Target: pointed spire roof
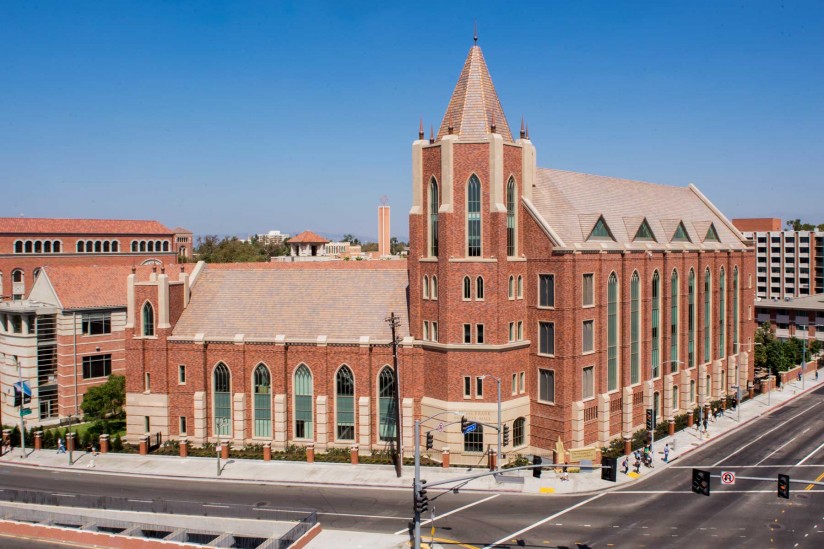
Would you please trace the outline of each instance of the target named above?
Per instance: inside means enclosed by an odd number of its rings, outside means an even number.
[[[437,136],[438,140],[449,133],[448,126],[453,125],[452,134],[458,135],[460,139],[474,140],[487,138],[493,125],[497,126],[494,133],[500,134],[505,142],[513,142],[512,135],[479,46],[475,45],[471,48],[449,103]]]

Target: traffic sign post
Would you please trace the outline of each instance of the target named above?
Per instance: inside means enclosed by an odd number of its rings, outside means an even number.
[[[725,485],[735,485],[735,473],[730,471],[723,471],[721,474],[721,483]]]

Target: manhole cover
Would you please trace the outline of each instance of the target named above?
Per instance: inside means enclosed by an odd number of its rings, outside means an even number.
[[[779,530],[783,530],[784,526],[778,523],[770,523],[768,526],[770,530],[774,531]]]

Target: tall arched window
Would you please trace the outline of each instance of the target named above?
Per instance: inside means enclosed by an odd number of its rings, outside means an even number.
[[[695,311],[695,289],[696,283],[694,270],[690,269],[688,276],[688,362],[688,367],[691,368],[695,366],[695,332],[696,316]]]
[[[115,253],[119,251],[119,242],[115,240],[111,242],[111,251]]]
[[[653,411],[654,421],[657,425],[661,418],[660,410],[661,412],[661,400],[659,391],[653,394]]]
[[[655,271],[652,278],[651,299],[651,361],[652,377],[657,379],[660,375],[660,280],[659,273]]]
[[[525,444],[525,418],[519,416],[513,423],[513,440],[512,438],[513,446],[516,448]]]
[[[439,200],[439,191],[437,182],[433,177],[430,182],[429,191],[429,257],[438,257],[438,222]]]
[[[254,410],[254,437],[272,437],[271,390],[271,379],[269,369],[263,364],[259,364],[255,369],[253,374]]]
[[[108,241],[103,241],[102,245],[103,247],[102,249],[103,253],[109,253],[110,251],[110,242]]]
[[[480,300],[484,300],[484,279],[479,276],[476,280],[476,299]]]
[[[427,275],[426,274],[423,278],[422,287],[422,295],[423,299],[429,299],[429,279]]]
[[[640,382],[640,333],[641,329],[640,320],[640,279],[637,271],[632,273],[631,284],[630,326],[631,338],[630,359],[631,380],[631,384],[636,384]]]
[[[146,250],[146,242],[144,241],[140,241],[139,246],[139,251],[141,252],[145,252]]]
[[[463,280],[463,300],[467,300],[471,299],[471,281],[469,277],[465,276]]]
[[[704,362],[706,363],[711,360],[711,339],[712,321],[711,298],[711,272],[708,267],[705,271],[704,290]]]
[[[431,299],[436,300],[438,299],[438,281],[437,276],[433,275],[431,281],[431,291],[430,293]]]
[[[677,271],[673,269],[671,280],[671,293],[670,352],[670,369],[673,373],[678,371],[678,340],[679,288],[679,279]]]
[[[101,253],[102,251],[102,242],[100,241],[95,241],[94,244],[94,251],[97,253]]]
[[[84,252],[84,244],[82,241],[78,241],[76,244],[76,250],[79,254],[80,253]]]
[[[33,245],[32,241],[26,241],[25,244],[25,252],[31,254],[29,253],[33,253]]]
[[[294,437],[298,439],[313,439],[313,382],[311,373],[305,365],[301,364],[297,369],[295,373],[294,383],[295,415],[295,430]]]
[[[147,250],[149,252],[154,252],[154,243],[153,241],[149,241],[147,247],[148,245]]]
[[[13,283],[20,283],[24,282],[24,273],[22,269],[14,269],[11,274]]]
[[[142,309],[142,336],[155,336],[154,323],[154,311],[153,307],[150,302],[147,301],[144,305]]]
[[[380,371],[378,382],[379,404],[379,428],[380,440],[385,441],[394,439],[396,435],[396,429],[394,399],[394,374],[391,368],[387,366]]]
[[[165,252],[168,252],[170,249],[170,245],[168,241],[164,241],[162,244],[164,253]]]
[[[93,242],[91,241],[86,241],[85,246],[85,251],[88,253],[92,253],[93,251]]]
[[[510,275],[509,279],[508,280],[508,298],[510,299],[514,299],[515,295],[515,279],[513,275]]]
[[[517,279],[517,296],[520,300],[523,296],[523,279],[522,275],[519,275]]]
[[[467,256],[472,257],[481,256],[481,192],[480,183],[477,177],[473,174],[470,178],[467,188],[467,205],[466,210],[467,214]]]
[[[15,241],[14,246],[14,252],[20,254],[18,253],[23,253],[23,242],[21,241]]]
[[[476,430],[464,434],[464,452],[484,452],[483,435],[483,425],[479,423],[476,423]]]
[[[138,242],[136,241],[132,241],[131,244],[131,251],[133,252],[137,252],[138,250]]]
[[[336,393],[337,439],[342,440],[354,440],[355,434],[354,386],[354,378],[350,369],[344,365],[338,371],[336,378]]]
[[[510,178],[507,187],[506,205],[507,209],[507,256],[516,256],[516,196],[517,195],[515,182],[513,178]]]
[[[739,342],[739,272],[737,266],[735,266],[733,272],[733,300],[732,304],[733,338],[733,354],[737,354],[739,350],[738,346]]]
[[[725,358],[726,330],[726,307],[727,301],[726,290],[725,269],[722,267],[720,271],[719,288],[719,335],[718,358]]]
[[[53,246],[53,252],[56,253],[60,253],[62,248],[61,241],[54,241]]]
[[[214,431],[216,435],[223,436],[227,436],[231,434],[231,394],[230,373],[228,367],[220,361],[214,369],[213,377],[214,414],[215,420]]]
[[[608,317],[607,321],[608,327],[608,391],[612,391],[618,389],[618,287],[618,283],[616,273],[611,273],[608,280]]]

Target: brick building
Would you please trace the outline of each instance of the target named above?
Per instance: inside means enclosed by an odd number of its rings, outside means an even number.
[[[35,218],[0,218],[0,299],[22,299],[27,295],[40,269],[47,265],[137,265],[149,263],[168,263],[177,261],[178,253],[190,258],[192,233],[180,228],[172,230],[155,221]]]
[[[410,249],[408,261],[204,266],[174,282],[164,275],[151,282],[130,281],[127,335],[129,437],[151,430],[201,443],[221,434],[239,444],[268,441],[276,448],[311,443],[320,449],[358,444],[360,453],[384,448],[394,426],[389,412],[393,382],[389,330],[383,319],[393,312],[401,316],[400,379],[403,446],[412,449],[412,419],[456,410],[486,426],[464,436],[454,426],[436,434],[436,448],[449,447],[455,463],[477,463],[496,440],[497,383],[501,385],[503,422],[512,428],[511,453],[548,452],[559,438],[571,448],[599,446],[642,427],[645,408],[655,408],[660,421],[670,420],[753,379],[747,351],[752,338],[754,255],[742,235],[695,186],[676,187],[541,168],[536,166],[536,152],[523,123],[518,140],[513,139],[479,47],[470,50],[437,135],[413,142]]]

